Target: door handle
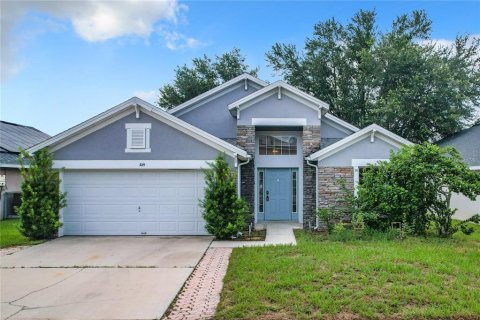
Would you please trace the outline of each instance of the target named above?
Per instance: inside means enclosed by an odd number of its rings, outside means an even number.
[[[142,212],[141,211],[141,206],[138,206],[138,213]]]
[[[266,191],[266,201],[269,201],[269,191]]]

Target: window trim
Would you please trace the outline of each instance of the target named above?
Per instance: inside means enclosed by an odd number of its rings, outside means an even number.
[[[352,159],[352,163],[354,179],[354,195],[357,196],[359,181],[360,183],[360,168],[362,167],[366,167],[371,164],[376,165],[378,162],[383,161],[389,161],[389,159]]]
[[[151,123],[125,123],[126,135],[126,144],[125,153],[147,153],[151,152],[150,141]],[[144,147],[133,147],[131,143],[132,143],[132,130],[143,130],[144,138]]]

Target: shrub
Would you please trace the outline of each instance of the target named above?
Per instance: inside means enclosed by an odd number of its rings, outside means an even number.
[[[30,156],[27,152],[23,151],[19,160],[20,166],[20,170],[23,180],[21,187],[21,205],[16,209],[20,217],[20,224],[19,229],[22,234],[32,240],[45,239],[49,239],[55,237],[61,224],[59,220],[59,213],[60,209],[66,206],[66,193],[60,193],[60,185],[59,170],[53,169],[52,164],[53,160],[52,156],[47,149],[43,149]],[[25,167],[22,157],[28,160],[29,165]]]
[[[425,235],[431,221],[436,225],[439,236],[448,237],[457,231],[463,225],[454,226],[451,219],[456,210],[450,208],[450,199],[453,192],[462,194],[473,200],[480,194],[480,175],[470,170],[456,150],[450,147],[441,148],[435,145],[426,143],[419,145],[405,146],[396,153],[392,152],[389,162],[381,162],[376,166],[370,166],[370,170],[365,170],[362,183],[358,189],[358,211],[374,213],[379,218],[375,221],[365,220],[369,227],[384,230],[390,227],[392,222],[401,222],[412,230],[414,234]]]
[[[339,219],[339,215],[337,211],[327,208],[319,208],[321,209],[317,209],[317,216],[326,224],[328,232],[332,232],[334,226],[336,221]]]
[[[200,203],[204,211],[203,216],[206,222],[206,230],[218,239],[228,239],[235,236],[246,228],[246,220],[249,210],[247,203],[242,199],[237,197],[236,180],[236,176],[223,156],[219,154],[214,163],[209,164],[211,169],[204,169],[206,185],[204,198]]]

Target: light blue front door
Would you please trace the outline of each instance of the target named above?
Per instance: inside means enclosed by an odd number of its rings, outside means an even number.
[[[265,220],[292,220],[291,209],[291,169],[285,169],[265,169]]]

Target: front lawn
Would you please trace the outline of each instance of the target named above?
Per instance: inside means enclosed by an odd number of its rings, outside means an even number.
[[[17,228],[20,221],[17,219],[9,219],[0,221],[0,248],[2,248],[23,245],[32,245],[36,244],[44,242],[40,240],[36,241],[32,241],[20,234]]]
[[[298,246],[260,247],[234,249],[231,258],[216,318],[223,319],[360,319],[368,318],[381,319],[408,319],[431,318],[480,319],[480,227],[476,226],[476,233],[469,237],[455,234],[454,239],[424,238],[410,238],[404,241],[392,240],[337,242],[323,240],[317,235],[301,231],[296,233]]]

